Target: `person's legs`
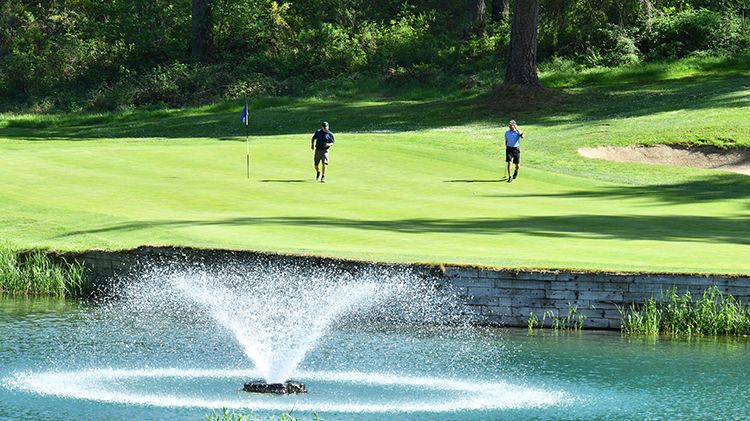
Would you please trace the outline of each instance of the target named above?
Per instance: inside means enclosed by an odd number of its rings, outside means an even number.
[[[506,164],[506,170],[507,180],[510,181],[511,177],[510,178],[510,173],[511,163],[513,159],[512,155],[511,150],[510,148],[506,147],[506,158],[505,156]]]
[[[328,152],[326,151],[322,156],[322,167],[321,182],[325,182],[326,168],[327,170],[328,162]]]
[[[319,166],[321,159],[322,161],[322,156],[318,150],[316,149],[314,153],[314,167],[316,171],[316,180],[318,180],[319,179],[321,174]]]

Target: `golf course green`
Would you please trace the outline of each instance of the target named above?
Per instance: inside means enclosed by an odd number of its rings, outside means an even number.
[[[516,268],[750,274],[750,177],[723,171],[586,159],[577,154],[578,147],[642,144],[705,144],[720,147],[749,147],[750,141],[750,59],[686,60],[669,65],[564,74],[542,74],[543,84],[563,92],[531,103],[475,92],[434,95],[377,96],[372,93],[334,95],[331,88],[317,97],[253,99],[249,125],[251,173],[246,179],[244,126],[240,122],[241,101],[180,110],[134,111],[105,114],[0,115],[0,238],[18,247],[64,250],[125,249],[147,244],[276,252],[393,262],[449,263]],[[509,118],[516,119],[524,132],[520,177],[512,183],[499,182],[505,172],[498,144]],[[336,139],[326,184],[315,183],[309,137],[323,119],[329,120]]]

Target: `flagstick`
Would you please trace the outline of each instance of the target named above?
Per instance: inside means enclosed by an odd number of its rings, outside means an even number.
[[[246,126],[246,156],[247,176],[248,180],[250,177],[250,167],[249,146],[249,141],[247,125]]]
[[[250,168],[249,145],[249,138],[248,134],[249,118],[249,110],[247,102],[246,101],[245,108],[247,110],[247,114],[245,117],[245,122],[246,130],[245,128],[246,140],[246,166],[247,178],[249,181],[250,177]]]

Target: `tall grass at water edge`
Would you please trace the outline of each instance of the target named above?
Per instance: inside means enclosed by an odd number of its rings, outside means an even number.
[[[62,297],[79,295],[83,292],[85,272],[85,268],[79,262],[59,264],[55,263],[42,251],[33,251],[29,253],[20,253],[7,245],[0,245],[0,293],[32,295],[45,295]]]
[[[584,328],[586,318],[585,314],[579,312],[578,307],[568,305],[568,315],[563,317],[559,312],[557,314],[552,310],[545,311],[541,321],[533,311],[528,314],[527,325],[529,334],[534,334],[536,329],[548,326],[556,332],[562,331],[565,332],[571,331],[578,332]]]
[[[272,415],[270,418],[260,418],[252,414],[248,415],[234,410],[227,410],[225,407],[221,412],[213,411],[205,417],[206,421],[259,421],[263,420],[276,421],[301,421],[301,419],[289,413],[283,413],[277,417]],[[316,421],[323,421],[317,413],[313,413],[311,420]]]
[[[642,306],[632,305],[628,308],[621,308],[621,330],[626,333],[655,335],[659,334],[678,335],[720,335],[733,336],[750,335],[750,306],[744,305],[730,294],[725,295],[714,285],[705,290],[701,296],[694,300],[692,295],[688,290],[682,295],[678,294],[676,288],[668,290],[666,294],[666,299],[660,302],[653,297],[649,298]]]

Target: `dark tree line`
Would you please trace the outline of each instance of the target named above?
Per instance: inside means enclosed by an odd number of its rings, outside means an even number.
[[[537,84],[536,62],[568,60],[579,66],[618,66],[642,61],[681,58],[699,51],[736,53],[748,47],[748,31],[744,19],[750,7],[750,0],[535,0],[286,0],[140,0],[118,1],[87,0],[5,0],[0,3],[0,101],[66,101],[80,108],[104,109],[122,106],[161,103],[176,105],[247,95],[264,95],[298,91],[312,81],[367,73],[381,76],[386,83],[443,83],[455,75],[496,74],[508,83]]]

